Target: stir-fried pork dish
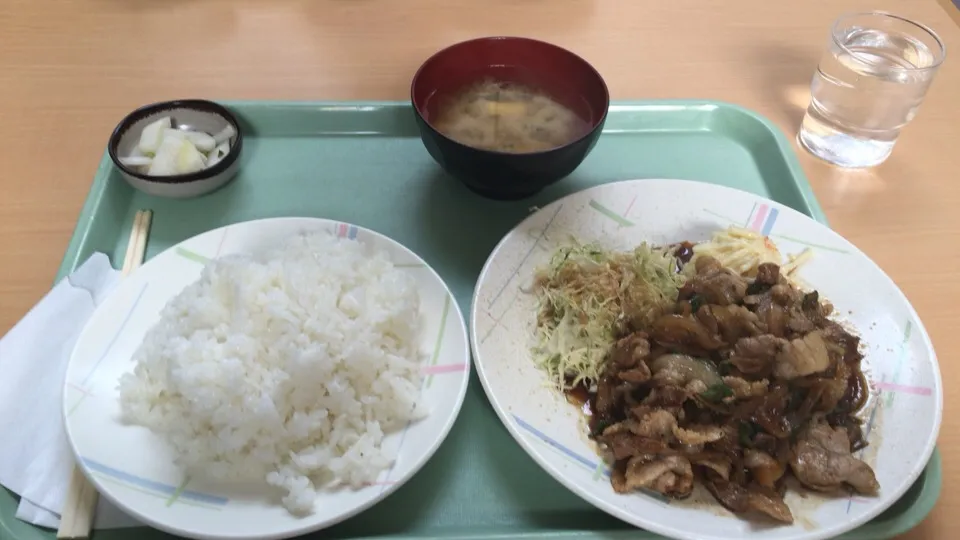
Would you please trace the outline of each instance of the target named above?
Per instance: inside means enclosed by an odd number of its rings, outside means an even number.
[[[880,488],[872,468],[854,454],[867,445],[858,416],[869,392],[862,372],[859,339],[830,318],[833,307],[815,292],[802,292],[773,262],[760,263],[748,278],[726,268],[712,256],[698,256],[681,275],[674,301],[660,304],[648,317],[623,319],[611,326],[611,344],[594,380],[567,371],[565,390],[589,412],[590,434],[611,462],[611,484],[619,494],[646,488],[677,500],[690,496],[696,483],[703,486],[731,512],[791,523],[794,517],[783,498],[791,476],[808,489],[824,492],[875,495]],[[540,319],[562,320],[555,303],[543,306]]]

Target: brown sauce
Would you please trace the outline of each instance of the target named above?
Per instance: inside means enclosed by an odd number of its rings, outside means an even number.
[[[593,397],[585,384],[582,383],[567,389],[564,393],[571,405],[575,405],[582,410],[584,415],[589,416],[593,416],[593,407],[591,404]]]
[[[684,241],[679,244],[674,253],[674,254],[682,263],[686,264],[691,260],[694,253],[694,244],[688,241]]]
[[[593,415],[593,403],[595,395],[591,394],[587,386],[581,383],[564,391],[568,402],[578,407],[585,416],[589,418]]]
[[[841,410],[849,411],[851,413],[857,413],[864,405],[868,395],[868,388],[862,371],[862,367],[858,361],[854,374],[850,374],[846,391],[837,408]]]
[[[680,272],[686,264],[690,262],[694,254],[694,248],[695,244],[685,241],[676,245],[674,252],[674,255],[677,259],[677,271]]]

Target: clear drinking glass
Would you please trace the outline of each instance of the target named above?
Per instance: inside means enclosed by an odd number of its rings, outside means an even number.
[[[928,27],[898,16],[881,12],[847,14],[836,20],[832,27],[828,49],[821,59],[811,85],[811,99],[798,135],[799,143],[813,154],[835,165],[846,167],[867,167],[880,164],[888,157],[903,127],[913,119],[945,55],[945,47],[941,39]]]

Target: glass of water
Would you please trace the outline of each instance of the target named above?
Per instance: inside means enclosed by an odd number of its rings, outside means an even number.
[[[868,167],[880,164],[889,156],[902,128],[913,119],[945,55],[945,47],[941,39],[928,27],[898,16],[881,12],[848,14],[837,19],[832,27],[828,49],[821,59],[811,85],[811,99],[798,135],[799,143],[817,157],[841,167]]]

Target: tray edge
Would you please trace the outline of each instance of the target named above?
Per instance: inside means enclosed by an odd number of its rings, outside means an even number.
[[[690,107],[711,106],[725,108],[746,116],[763,127],[776,141],[778,149],[784,158],[793,180],[800,190],[800,195],[812,218],[828,226],[828,221],[800,164],[796,151],[785,134],[770,120],[755,111],[734,103],[717,100],[684,99],[680,100],[618,100],[611,105],[643,107],[653,104],[686,106]],[[938,447],[922,472],[924,483],[914,505],[892,521],[899,526],[881,531],[869,531],[872,521],[841,537],[858,538],[891,538],[913,529],[929,515],[938,500],[942,487],[942,468],[940,452]],[[78,266],[80,249],[89,231],[88,226],[99,206],[102,195],[109,186],[109,173],[113,165],[105,151],[96,170],[93,182],[85,200],[72,235],[55,277],[54,283],[58,282]],[[231,107],[270,106],[297,107],[308,107],[346,105],[361,107],[401,108],[411,106],[407,101],[279,101],[257,100],[220,100],[223,105]],[[602,533],[589,532],[552,535],[559,538],[607,538],[620,536],[616,532],[606,531]],[[0,519],[0,532],[8,532],[17,540],[17,536],[4,521]],[[623,535],[634,535],[637,531],[622,531]],[[511,538],[515,535],[503,535],[496,538]],[[27,524],[23,524],[36,530],[41,528]],[[867,532],[880,533],[879,537]],[[460,539],[466,536],[455,535]]]

